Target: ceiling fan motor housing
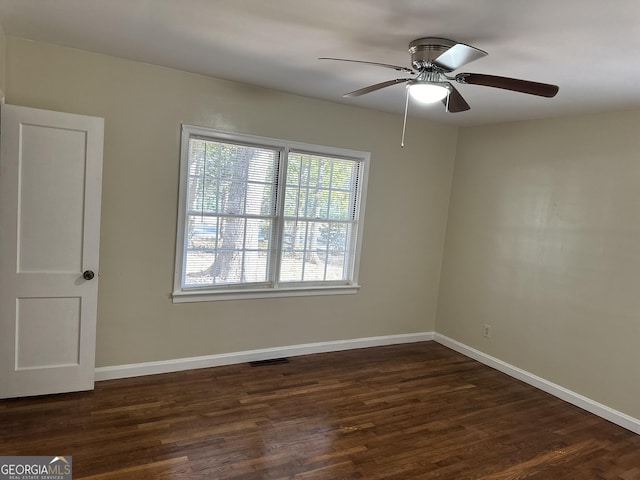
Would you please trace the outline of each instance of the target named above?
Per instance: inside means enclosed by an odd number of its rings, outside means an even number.
[[[434,66],[434,60],[455,45],[458,43],[448,39],[433,37],[427,37],[412,41],[409,45],[409,52],[411,55],[411,59],[412,65],[416,70],[421,71],[425,69],[432,69]]]

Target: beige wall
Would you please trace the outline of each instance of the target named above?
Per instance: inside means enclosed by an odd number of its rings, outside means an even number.
[[[459,138],[438,310],[437,331],[459,341],[635,417],[640,418],[640,224],[640,111],[634,111],[462,129]],[[492,325],[492,338],[482,337],[483,324]]]
[[[6,37],[3,29],[0,24],[0,89],[4,94],[5,86],[5,70],[6,48]]]
[[[7,103],[105,117],[105,133],[100,283],[97,343],[97,366],[104,366],[187,357],[313,342],[428,331],[433,331],[449,195],[452,176],[457,130],[411,118],[404,150],[399,147],[402,117],[272,91],[116,58],[8,37],[6,79]],[[356,295],[214,302],[173,305],[171,301],[177,207],[180,127],[182,122],[234,131],[372,152],[360,278],[363,289]]]

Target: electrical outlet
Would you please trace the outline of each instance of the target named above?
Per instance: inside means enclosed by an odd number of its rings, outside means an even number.
[[[487,338],[491,338],[491,326],[487,324],[484,324],[483,329],[483,337]]]

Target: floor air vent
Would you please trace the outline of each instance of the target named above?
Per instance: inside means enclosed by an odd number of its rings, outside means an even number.
[[[289,362],[288,358],[273,358],[275,359],[271,359],[254,361],[249,362],[249,364],[253,367],[272,365],[284,364],[289,363]]]

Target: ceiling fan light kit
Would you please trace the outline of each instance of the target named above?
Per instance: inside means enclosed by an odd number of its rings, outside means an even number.
[[[450,91],[446,84],[440,83],[427,83],[417,82],[408,84],[407,87],[412,98],[421,103],[425,103],[425,104],[437,102],[447,97]]]
[[[454,76],[447,75],[466,64],[486,56],[487,52],[468,45],[444,38],[427,37],[414,40],[409,45],[412,68],[382,63],[327,57],[321,57],[320,60],[332,60],[366,64],[391,69],[416,75],[416,77],[394,79],[369,86],[347,93],[344,97],[356,97],[400,83],[407,83],[407,93],[404,118],[402,146],[404,146],[404,134],[410,96],[421,103],[433,103],[441,101],[444,105],[447,112],[454,113],[470,110],[469,105],[451,82],[485,86],[550,98],[557,94],[559,87],[555,85],[497,76],[471,73],[459,73]]]

